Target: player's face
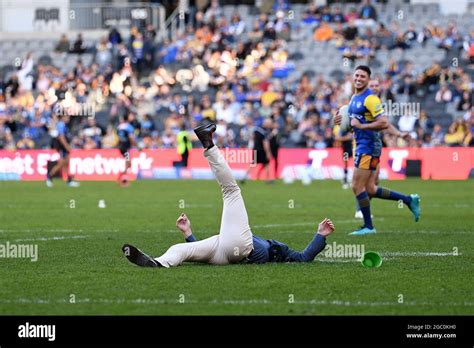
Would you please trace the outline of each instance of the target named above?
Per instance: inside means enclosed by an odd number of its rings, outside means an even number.
[[[371,80],[368,85],[371,90],[376,94],[378,95],[380,91],[380,85],[378,81],[376,80]]]
[[[365,89],[368,85],[369,80],[369,76],[367,72],[363,70],[356,70],[353,76],[353,80],[354,86],[356,90],[361,90]]]

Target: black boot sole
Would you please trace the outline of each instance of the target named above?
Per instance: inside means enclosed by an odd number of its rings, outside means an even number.
[[[194,128],[194,131],[197,137],[198,137],[204,148],[209,148],[213,146],[212,135],[216,130],[216,124],[210,122],[206,122]]]
[[[127,259],[132,263],[133,263],[141,267],[162,267],[161,264],[156,261],[151,257],[144,253],[142,251],[132,245],[126,244],[122,246],[122,251]]]

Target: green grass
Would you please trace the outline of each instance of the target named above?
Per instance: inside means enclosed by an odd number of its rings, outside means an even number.
[[[83,182],[81,188],[70,188],[60,181],[50,190],[43,183],[21,182],[0,182],[0,243],[37,243],[40,257],[36,263],[26,259],[0,258],[0,314],[47,315],[60,314],[231,315],[235,314],[306,315],[367,314],[474,314],[473,268],[474,260],[474,181],[408,181],[384,182],[384,186],[407,193],[418,192],[422,198],[422,219],[416,224],[407,208],[399,209],[394,201],[372,200],[374,220],[378,233],[371,236],[347,236],[349,232],[360,224],[353,216],[354,199],[350,190],[342,190],[338,181],[315,181],[309,187],[296,183],[288,186],[280,182],[270,186],[260,182],[249,182],[242,188],[253,232],[263,237],[282,241],[297,249],[302,249],[311,238],[319,221],[326,217],[333,218],[337,230],[327,241],[343,244],[364,244],[366,251],[374,250],[385,254],[383,266],[377,269],[365,269],[360,263],[350,259],[317,258],[315,262],[304,264],[280,264],[215,266],[190,264],[171,269],[142,269],[131,264],[121,255],[121,246],[126,242],[136,245],[152,255],[159,255],[171,245],[183,241],[180,232],[174,227],[177,216],[184,210],[190,217],[195,235],[201,239],[218,233],[222,202],[218,185],[213,181],[149,181],[133,182],[129,188],[120,188],[114,183]],[[14,241],[18,239],[34,239],[64,237],[58,240]],[[99,199],[105,199],[106,209],[98,209]],[[457,248],[459,256],[451,256],[453,248]],[[188,206],[183,209],[179,207],[180,199]],[[440,256],[426,254],[430,252],[445,253]],[[294,209],[289,208],[289,200],[294,200]],[[77,303],[70,303],[72,293]],[[76,208],[70,208],[73,199]]]

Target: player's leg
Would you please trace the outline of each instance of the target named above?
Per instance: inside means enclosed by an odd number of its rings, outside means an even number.
[[[190,243],[181,243],[171,246],[164,254],[154,259],[165,268],[178,266],[184,262],[198,262],[214,264],[229,264],[227,258],[223,257],[219,250],[220,236],[216,235],[203,240],[197,241]]]
[[[366,186],[366,190],[369,195],[369,200],[373,199],[372,198],[373,187],[377,185],[379,180],[380,165],[377,164],[376,170],[372,172],[369,178]],[[356,200],[356,212],[355,217],[358,218],[363,218],[363,216],[358,203],[357,198]],[[371,214],[371,218],[373,218],[373,214]]]
[[[265,167],[265,163],[264,165],[263,163],[259,165],[258,168],[256,176],[256,180],[260,180],[262,171],[263,171]]]
[[[221,221],[219,247],[229,258],[229,262],[237,262],[248,255],[253,248],[252,235],[249,224],[248,217],[240,189],[235,180],[229,167],[216,145],[205,151],[204,154],[221,188],[223,199],[223,209]]]
[[[372,173],[370,166],[372,156],[364,154],[356,154],[354,163],[355,165],[352,186],[353,191],[363,215],[364,220],[364,224],[362,228],[350,234],[356,235],[372,233],[376,233],[373,226],[371,217],[369,196],[366,190],[367,183]]]
[[[230,168],[217,147],[212,143],[212,135],[216,128],[214,124],[208,122],[200,125],[194,131],[205,148],[204,155],[208,162],[221,188],[223,199],[223,208],[219,238],[219,251],[215,254],[227,257],[229,262],[233,263],[238,262],[247,256],[253,249],[252,235],[248,221],[248,217],[240,189],[233,176]]]
[[[265,164],[266,180],[268,183],[270,180],[270,166],[269,162]]]
[[[406,195],[377,185],[378,179],[379,165],[377,165],[377,171],[372,174],[367,184],[366,189],[368,193],[371,198],[377,198],[402,202],[410,209],[414,216],[416,222],[419,220],[421,212],[420,207],[420,197],[416,194]]]
[[[48,174],[48,178],[50,179],[54,177],[59,171],[60,170],[63,168],[64,164],[64,159],[62,158],[60,158],[56,164],[50,171]]]
[[[279,165],[278,160],[278,152],[275,152],[274,157],[274,180],[277,180],[278,178],[278,169]]]
[[[69,153],[64,153],[63,156],[63,172],[66,173],[68,186],[73,187],[79,187],[80,185],[80,183],[76,181],[73,180],[73,177],[69,171],[69,165],[70,157]]]
[[[119,149],[125,161],[125,165],[124,170],[120,173],[118,177],[118,181],[122,186],[126,186],[128,183],[128,181],[125,176],[126,176],[128,172],[131,167],[131,160],[130,155],[129,148],[125,147],[120,147]]]

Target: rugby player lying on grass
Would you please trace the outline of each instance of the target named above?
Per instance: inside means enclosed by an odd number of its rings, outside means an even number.
[[[129,261],[139,266],[146,267],[170,267],[177,266],[185,262],[197,262],[222,265],[226,264],[245,263],[290,262],[311,262],[326,247],[326,237],[334,231],[334,226],[331,220],[326,218],[319,224],[317,232],[312,240],[302,252],[293,250],[283,243],[273,240],[265,240],[252,234],[250,227],[246,210],[240,189],[236,182],[228,165],[217,147],[213,144],[212,136],[217,126],[206,120],[194,129],[205,150],[204,154],[221,188],[223,196],[223,210],[220,230],[220,234],[198,241],[193,235],[190,221],[185,214],[181,214],[177,220],[176,226],[182,231],[186,242],[171,246],[163,255],[153,258],[132,245],[126,244],[122,247],[122,251]]]

